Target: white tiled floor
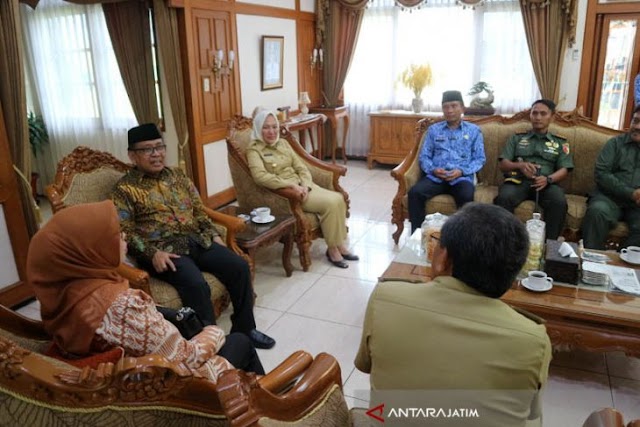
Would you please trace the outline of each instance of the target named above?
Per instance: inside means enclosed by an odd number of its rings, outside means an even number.
[[[285,277],[281,264],[281,247],[277,245],[258,252],[255,286],[258,297],[255,310],[258,327],[278,341],[275,349],[258,351],[266,369],[270,370],[295,350],[302,349],[315,355],[323,351],[334,355],[340,363],[347,401],[350,406],[367,406],[367,402],[362,400],[363,392],[368,389],[368,376],[356,370],[353,361],[359,342],[366,303],[379,275],[383,272],[403,244],[407,236],[406,229],[397,248],[391,237],[394,228],[391,224],[391,202],[397,188],[388,168],[367,169],[364,161],[349,161],[347,176],[340,181],[351,197],[351,216],[348,221],[350,245],[362,260],[344,270],[330,266],[325,257],[325,247],[322,241],[315,241],[312,247],[313,264],[307,274],[302,271],[294,249],[294,272],[292,278]],[[575,351],[555,354],[544,398],[544,426],[580,426],[590,412],[601,407],[614,407],[622,411],[626,419],[640,418],[640,359],[629,358],[618,352],[598,354]],[[39,306],[35,303],[18,310],[31,317],[39,318]],[[225,313],[219,322],[224,328],[230,329],[229,313]]]

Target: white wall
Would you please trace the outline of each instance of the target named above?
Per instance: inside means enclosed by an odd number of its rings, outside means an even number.
[[[297,64],[297,49],[296,26],[295,20],[240,14],[236,16],[238,45],[238,58],[240,69],[241,96],[243,115],[250,116],[254,109],[258,105],[271,109],[287,106],[297,109],[298,87]],[[261,91],[261,39],[262,35],[284,36],[283,83],[283,88]]]
[[[300,0],[300,10],[304,12],[309,12],[314,13],[315,11],[315,0]]]
[[[206,173],[207,197],[233,186],[233,183],[228,165],[227,154],[227,147],[225,142],[222,140],[215,143],[210,143],[203,146],[204,165]]]
[[[576,44],[572,47],[567,47],[561,75],[558,109],[562,111],[568,111],[576,108],[583,50],[583,46],[588,0],[578,0],[578,14],[576,32]]]

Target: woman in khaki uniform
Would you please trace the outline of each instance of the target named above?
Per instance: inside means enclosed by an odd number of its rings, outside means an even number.
[[[302,207],[305,212],[318,214],[322,231],[328,247],[326,255],[330,262],[334,265],[341,268],[348,268],[345,260],[356,261],[360,258],[350,253],[344,244],[347,235],[346,224],[346,206],[343,196],[336,192],[325,189],[315,184],[308,169],[301,159],[297,156],[286,141],[279,138],[279,123],[274,113],[263,109],[255,115],[253,123],[252,142],[247,150],[247,159],[253,179],[257,184],[272,190],[287,188],[291,189],[302,202]]]

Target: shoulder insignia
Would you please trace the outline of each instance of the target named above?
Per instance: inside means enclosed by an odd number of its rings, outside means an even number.
[[[570,147],[568,143],[563,143],[562,145],[562,149],[564,153],[568,155],[570,152]]]
[[[527,131],[519,131],[521,132],[516,132],[515,135],[525,135],[531,132]]]

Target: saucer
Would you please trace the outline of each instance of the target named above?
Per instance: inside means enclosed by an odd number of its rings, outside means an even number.
[[[640,262],[634,262],[629,259],[628,258],[628,254],[624,253],[620,253],[620,258],[624,261],[630,264],[635,265],[640,265]]]
[[[261,219],[256,216],[252,217],[252,221],[259,224],[264,224],[269,223],[275,220],[275,216],[271,215],[270,215],[263,219]]]
[[[537,288],[531,287],[528,283],[528,278],[524,278],[519,282],[523,285],[522,286],[531,291],[536,292],[545,292],[549,290],[553,287],[553,282],[545,281],[548,284],[542,288]]]

